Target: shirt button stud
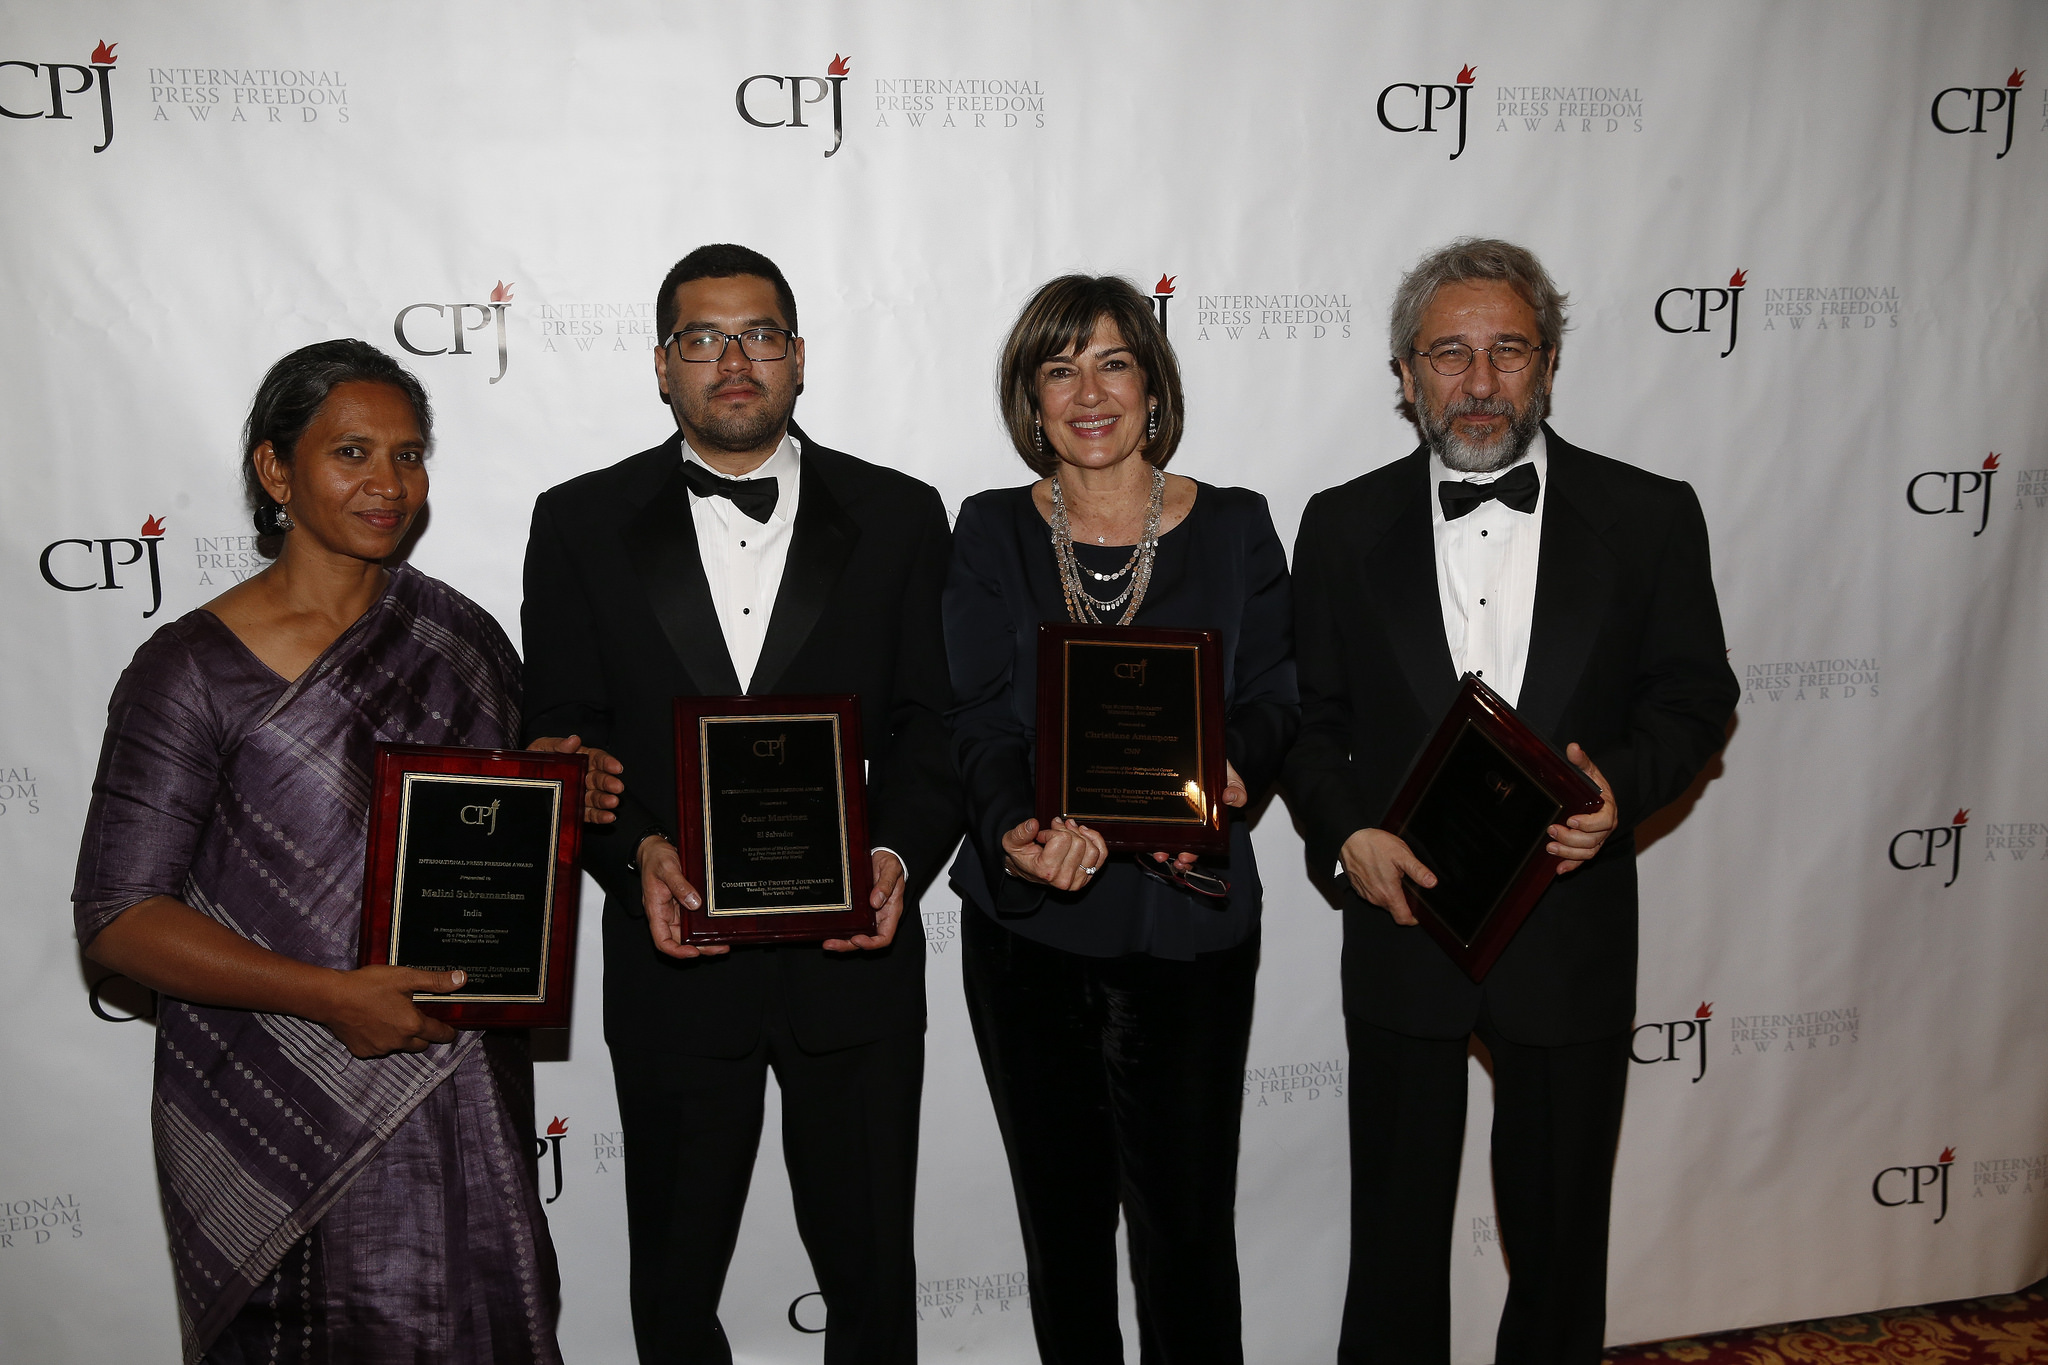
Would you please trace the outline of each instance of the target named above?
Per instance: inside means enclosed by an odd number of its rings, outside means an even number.
[[[743,614],[750,615],[751,613],[751,608],[743,608]]]

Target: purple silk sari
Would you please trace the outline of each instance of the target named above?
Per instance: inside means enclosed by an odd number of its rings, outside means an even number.
[[[356,1060],[327,1029],[298,1018],[165,1000],[159,1011],[152,1122],[187,1363],[284,1359],[467,1365],[506,1361],[556,1362],[557,1273],[533,1163],[532,1070],[521,1039],[468,1033],[422,1053]],[[446,586],[403,565],[392,572],[384,595],[297,679],[287,685],[210,613],[197,610],[162,628],[137,653],[115,691],[74,889],[76,932],[84,945],[134,903],[169,894],[257,943],[295,959],[344,970],[356,965],[374,742],[517,747],[519,660],[492,617]]]

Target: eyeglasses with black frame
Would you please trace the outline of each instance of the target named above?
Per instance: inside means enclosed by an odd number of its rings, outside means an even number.
[[[1226,879],[1195,870],[1181,871],[1173,861],[1160,862],[1152,854],[1136,853],[1134,858],[1141,870],[1150,877],[1202,897],[1220,900],[1230,895],[1230,884]]]
[[[1417,348],[1413,353],[1426,357],[1435,373],[1447,377],[1461,375],[1471,366],[1477,354],[1486,353],[1495,371],[1502,373],[1514,373],[1525,369],[1537,352],[1549,349],[1547,344],[1531,345],[1525,342],[1505,341],[1489,347],[1476,348],[1460,343],[1446,343],[1426,351]]]
[[[713,328],[695,328],[676,331],[662,341],[663,350],[674,346],[680,359],[693,363],[714,364],[722,360],[731,342],[738,341],[745,356],[751,361],[764,362],[781,360],[788,356],[793,332],[783,328],[757,327],[738,333],[726,333]]]

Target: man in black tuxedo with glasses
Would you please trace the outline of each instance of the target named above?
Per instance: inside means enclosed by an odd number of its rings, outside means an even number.
[[[678,431],[653,448],[549,490],[536,503],[525,571],[526,728],[533,734],[577,734],[622,762],[624,785],[608,830],[585,839],[585,864],[604,889],[605,1034],[613,1059],[624,1139],[633,1325],[642,1362],[730,1362],[732,1355],[716,1313],[760,1137],[767,1072],[776,1073],[796,1219],[827,1308],[825,1359],[838,1364],[915,1360],[913,1198],[923,1054],[925,948],[916,901],[956,842],[963,820],[942,717],[950,701],[939,604],[950,548],[949,525],[936,490],[908,476],[819,445],[791,421],[806,362],[792,290],[768,258],[741,246],[709,245],[677,262],[658,292],[655,377]],[[745,694],[858,694],[878,931],[818,945],[694,946],[681,942],[679,902],[696,903],[678,854],[672,698]]]
[[[1563,332],[1565,299],[1532,253],[1504,241],[1465,239],[1427,255],[1403,280],[1392,309],[1391,346],[1405,405],[1424,439],[1415,453],[1314,498],[1303,513],[1294,560],[1297,661],[1304,721],[1282,779],[1315,863],[1346,875],[1342,977],[1351,1066],[1352,1259],[1338,1359],[1346,1365],[1448,1365],[1450,1344],[1449,1267],[1465,1113],[1468,1039],[1477,1034],[1491,1055],[1495,1095],[1493,1167],[1501,1233],[1512,1275],[1495,1358],[1503,1365],[1593,1365],[1603,1341],[1609,1204],[1634,1008],[1638,902],[1632,829],[1681,794],[1722,743],[1740,690],[1727,663],[1702,511],[1691,486],[1570,446],[1545,423]],[[1419,750],[1449,709],[1465,672],[1477,673],[1603,790],[1603,809],[1549,831],[1561,872],[1482,983],[1473,984],[1417,925],[1402,879],[1435,880],[1400,839],[1377,827]]]

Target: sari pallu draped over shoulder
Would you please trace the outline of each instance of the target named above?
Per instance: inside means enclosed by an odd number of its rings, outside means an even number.
[[[74,893],[78,937],[85,944],[125,909],[153,895],[172,895],[245,937],[288,957],[344,971],[356,965],[375,742],[516,747],[519,727],[517,657],[492,618],[441,583],[401,566],[379,600],[297,679],[286,685],[209,612],[191,612],[145,643],[116,688]],[[299,1018],[164,1000],[159,1012],[152,1123],[188,1363],[200,1357],[284,1256],[334,1205],[410,1113],[468,1062],[482,1066],[480,1033],[418,1053],[357,1060],[326,1028]],[[518,1132],[506,1131],[504,1146],[525,1163]]]

